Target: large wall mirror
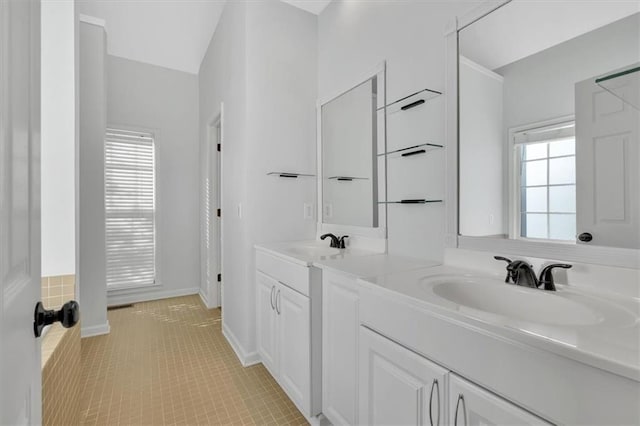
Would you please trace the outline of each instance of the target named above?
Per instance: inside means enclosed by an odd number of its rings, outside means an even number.
[[[337,96],[319,104],[319,161],[321,221],[324,224],[364,228],[386,228],[386,217],[384,208],[385,194],[385,159],[377,154],[383,153],[385,145],[384,116],[377,111],[384,103],[384,67],[378,73]]]
[[[640,250],[640,3],[619,1],[540,1],[512,0],[458,31],[458,147],[459,163],[458,186],[458,232],[459,236]]]

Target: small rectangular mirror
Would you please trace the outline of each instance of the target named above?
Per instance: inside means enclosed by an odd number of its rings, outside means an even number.
[[[321,169],[319,173],[321,184],[322,223],[328,224],[369,228],[385,227],[384,203],[385,197],[385,178],[384,159],[377,154],[384,151],[384,115],[377,112],[379,105],[383,105],[384,91],[384,73],[382,72],[338,96],[320,105],[320,131]]]

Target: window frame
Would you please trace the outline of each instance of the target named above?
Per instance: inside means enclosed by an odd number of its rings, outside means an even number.
[[[103,159],[103,173],[106,174],[106,133],[109,131],[119,131],[136,134],[143,136],[150,136],[153,140],[153,144],[154,186],[153,190],[154,196],[154,210],[153,214],[154,236],[154,260],[155,278],[153,283],[125,285],[117,285],[107,286],[107,293],[109,298],[125,296],[134,293],[138,290],[142,290],[153,288],[162,287],[162,270],[160,258],[161,254],[161,236],[159,231],[162,222],[159,207],[161,198],[159,188],[159,148],[161,137],[160,129],[146,128],[122,124],[118,124],[108,123],[105,129],[104,147],[105,155]],[[105,200],[104,212],[105,216],[104,221],[106,234],[106,221],[107,217],[106,196],[106,192],[102,196]],[[106,191],[106,182],[105,180],[103,187]],[[106,249],[106,239],[105,241],[105,251]],[[106,261],[106,251],[105,253],[105,263]],[[105,273],[106,271],[106,262],[105,264]]]
[[[540,242],[547,242],[557,244],[566,244],[575,245],[577,240],[565,240],[546,238],[540,238],[526,237],[521,235],[522,218],[522,212],[521,208],[522,204],[521,156],[522,148],[520,148],[528,143],[516,142],[516,137],[525,132],[538,130],[551,129],[565,125],[572,124],[575,126],[575,115],[569,115],[560,117],[553,119],[510,128],[508,130],[508,142],[506,147],[508,162],[508,172],[509,176],[508,185],[509,221],[508,235],[509,239],[525,241]],[[549,221],[549,186],[548,182],[549,174],[548,159],[557,157],[547,157],[547,177],[547,212],[540,214],[545,214]],[[556,158],[568,157],[570,156],[559,156]],[[540,144],[545,140],[539,140]],[[573,184],[577,187],[577,182]]]

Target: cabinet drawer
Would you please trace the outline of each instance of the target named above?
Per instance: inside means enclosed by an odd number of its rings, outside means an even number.
[[[429,143],[444,145],[444,96],[435,96],[423,91],[387,107],[386,127],[387,135],[387,151],[394,151],[398,149]],[[401,109],[424,99],[424,103],[420,104],[409,109]]]
[[[256,250],[256,269],[270,276],[281,283],[308,297],[310,293],[309,290],[309,267],[298,265],[275,256]]]

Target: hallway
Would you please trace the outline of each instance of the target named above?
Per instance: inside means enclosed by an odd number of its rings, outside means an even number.
[[[108,311],[111,334],[82,340],[81,421],[83,425],[127,424],[187,424],[192,425],[199,424],[307,424],[304,418],[261,364],[243,368],[222,334],[220,310],[206,310],[199,297],[195,295],[150,302],[138,303],[133,306]]]

